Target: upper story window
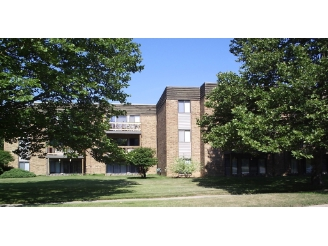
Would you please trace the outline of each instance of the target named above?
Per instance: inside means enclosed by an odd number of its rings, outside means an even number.
[[[190,136],[190,130],[179,130],[179,140],[180,144],[182,142],[190,142],[191,137]]]
[[[138,115],[130,115],[129,117],[129,121],[127,122],[135,123],[139,123],[140,121],[140,116]]]
[[[140,115],[129,115],[127,116],[122,115],[118,116],[115,116],[111,117],[110,122],[123,122],[136,123],[140,123]]]
[[[178,112],[181,113],[190,113],[190,101],[183,100],[179,100],[178,103]]]

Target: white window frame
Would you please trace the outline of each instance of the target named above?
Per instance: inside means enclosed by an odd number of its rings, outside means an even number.
[[[178,113],[190,113],[191,111],[191,102],[188,100],[179,100],[178,103]]]
[[[19,168],[23,170],[29,171],[30,169],[30,165],[29,161],[24,160],[20,160],[19,163]],[[21,167],[22,163],[24,166],[24,168]]]
[[[140,123],[140,115],[129,115],[128,118],[128,122],[133,123]],[[132,122],[130,121],[130,117],[133,118],[134,118],[134,122]]]
[[[179,140],[180,144],[181,142],[184,143],[191,142],[191,131],[189,130],[179,130],[179,136],[178,134]]]
[[[110,118],[110,122],[123,123],[121,122],[132,123],[140,123],[140,115],[118,115],[120,116],[113,116]],[[136,119],[135,120],[134,122],[130,122],[130,117],[132,116]],[[121,119],[124,118],[124,120],[122,121],[119,120]]]

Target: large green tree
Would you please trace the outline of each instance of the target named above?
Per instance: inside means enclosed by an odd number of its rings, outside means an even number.
[[[241,64],[240,74],[233,77],[230,82],[230,90],[227,83],[219,83],[230,74],[224,73],[219,75],[218,87],[209,97],[208,106],[214,108],[216,126],[207,114],[199,123],[204,130],[205,140],[211,142],[216,136],[220,136],[229,125],[237,138],[239,144],[247,148],[267,153],[278,153],[282,151],[289,151],[297,158],[313,159],[312,182],[320,185],[322,168],[323,156],[328,146],[328,100],[327,96],[328,86],[327,82],[328,76],[328,39],[235,39],[231,42],[230,51],[236,56]],[[222,93],[218,92],[221,85],[226,90],[240,91],[239,98],[233,98],[232,103],[223,110],[219,107],[224,105],[219,100],[226,101]],[[230,112],[229,118],[224,121],[219,119],[221,112]],[[217,147],[225,146],[213,140]],[[229,141],[232,138],[227,134]]]
[[[11,143],[20,139],[20,148],[15,151],[23,157],[33,154],[42,154],[41,151],[44,147],[44,143],[48,143],[57,148],[66,150],[71,149],[74,154],[83,154],[85,150],[90,149],[90,154],[100,161],[106,161],[109,153],[113,159],[116,155],[121,156],[121,152],[111,140],[107,139],[104,131],[109,129],[108,118],[113,115],[122,114],[113,107],[112,102],[126,103],[127,95],[124,90],[128,85],[131,73],[139,72],[144,68],[140,64],[142,60],[139,46],[130,39],[0,39],[0,137]]]
[[[133,150],[126,155],[126,161],[131,164],[137,166],[137,167],[142,178],[146,178],[146,173],[148,172],[149,168],[157,164],[157,159],[155,156],[155,150],[151,148],[147,147],[140,147]]]
[[[1,148],[0,151],[0,176],[8,167],[9,162],[15,161],[14,160],[14,159],[10,152],[2,150]]]

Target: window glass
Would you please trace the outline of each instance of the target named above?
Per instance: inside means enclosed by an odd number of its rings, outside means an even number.
[[[130,146],[139,146],[139,138],[131,138],[129,139],[130,143]]]
[[[242,159],[242,174],[248,174],[249,172],[249,159]]]
[[[178,112],[181,113],[190,113],[190,101],[178,101]]]
[[[190,142],[191,138],[190,135],[190,130],[179,130],[179,142]]]
[[[297,162],[296,159],[292,159],[291,162],[291,173],[293,174],[297,174],[298,172]]]
[[[237,158],[234,157],[232,160],[232,174],[235,174],[236,176],[237,172]]]
[[[308,174],[312,172],[312,168],[311,161],[312,160],[306,159],[306,173]]]
[[[177,112],[182,113],[184,112],[184,101],[179,101],[178,103],[179,107],[179,111]]]
[[[29,171],[29,162],[19,162],[19,168],[23,170]]]
[[[127,146],[128,144],[128,139],[126,138],[115,138],[113,139],[117,144],[119,146]]]
[[[186,113],[190,113],[190,101],[185,101],[184,108],[184,112]]]
[[[183,130],[179,130],[179,142],[184,142],[185,141],[184,132]]]
[[[139,123],[140,121],[140,116],[138,115],[130,115],[129,118],[129,122],[134,123]]]
[[[185,131],[185,142],[190,142],[190,131]]]
[[[259,172],[261,174],[265,174],[266,172],[265,164],[265,160],[264,159],[260,159],[258,160]]]
[[[127,117],[125,116],[117,116],[116,122],[127,122]]]

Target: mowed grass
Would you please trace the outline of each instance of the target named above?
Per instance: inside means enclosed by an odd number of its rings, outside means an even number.
[[[328,177],[324,176],[325,186],[319,189],[310,185],[310,177],[229,177],[187,178],[174,178],[155,175],[149,175],[147,179],[142,179],[137,176],[109,176],[87,175],[85,176],[39,176],[34,178],[16,179],[0,179],[0,204],[23,204],[27,206],[90,206],[94,207],[99,206],[155,207],[193,207],[266,206],[305,206],[328,203]],[[147,200],[126,200],[106,202],[91,202],[98,200],[135,199],[165,198],[176,197],[200,196],[203,195],[213,195],[209,197],[193,199]],[[72,201],[81,201],[81,203],[64,203]]]

